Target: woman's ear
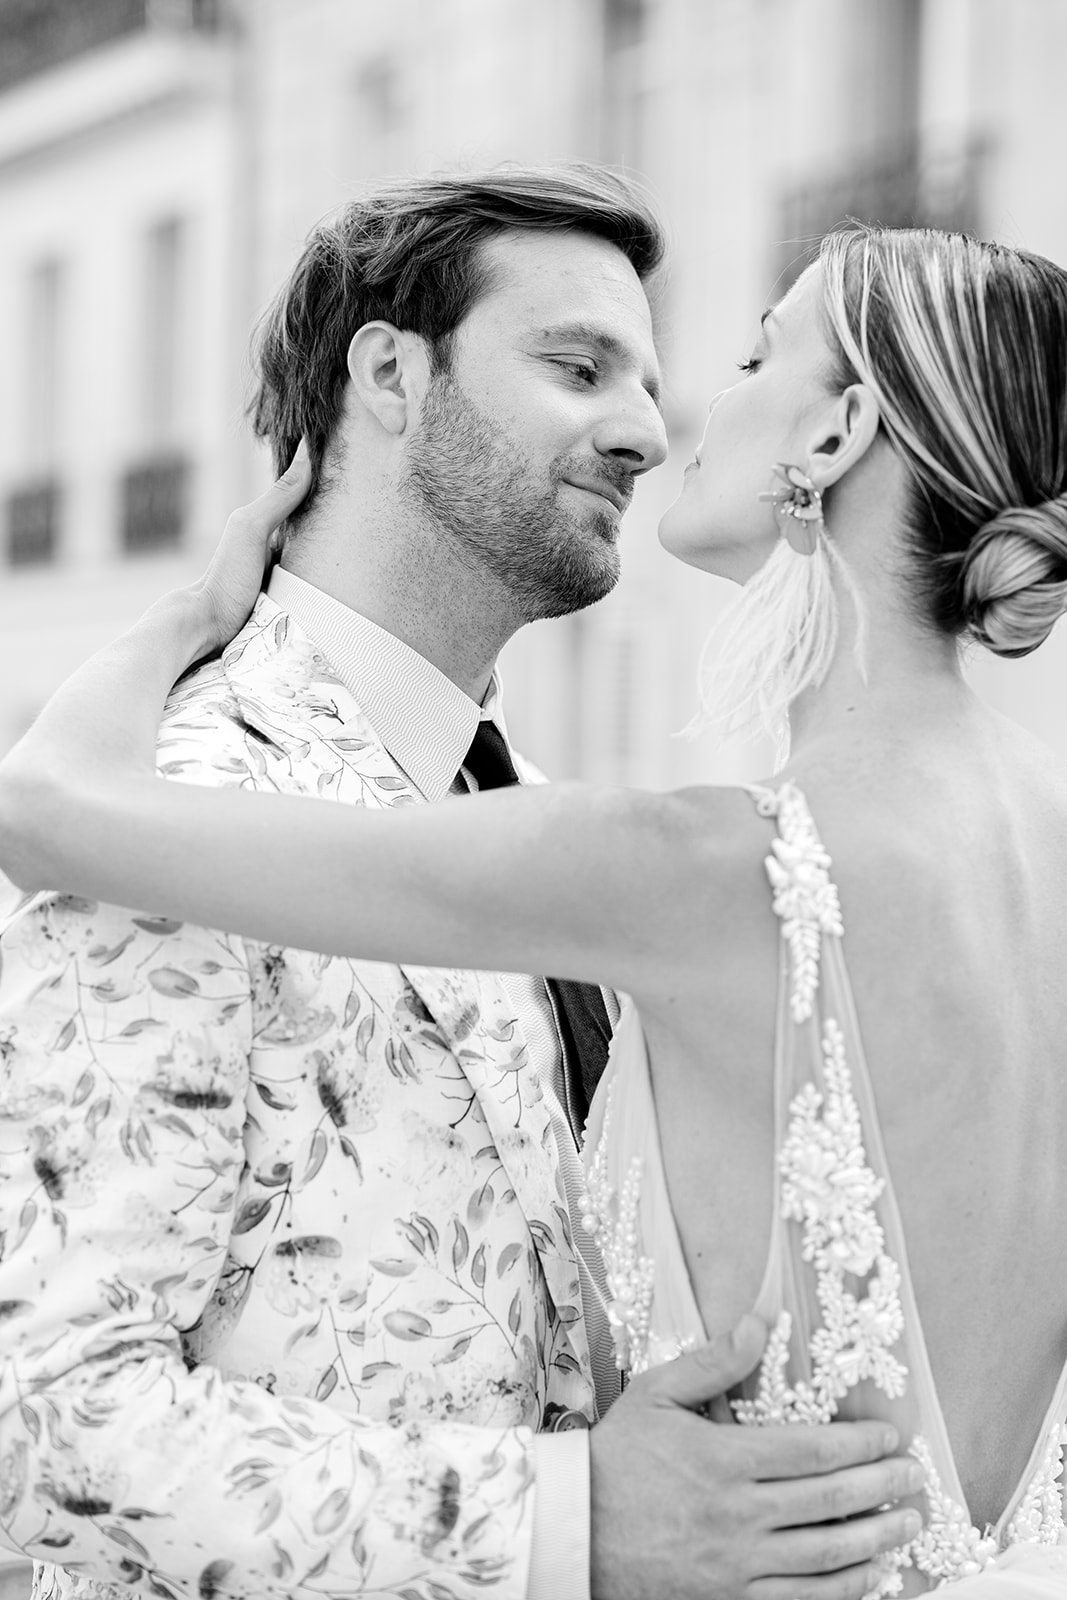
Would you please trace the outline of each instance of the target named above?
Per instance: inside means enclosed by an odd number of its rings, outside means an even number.
[[[361,326],[350,341],[347,358],[348,371],[354,395],[388,433],[399,437],[417,420],[429,380],[429,362],[425,342],[417,335],[403,331],[384,321],[372,321]]]
[[[821,491],[835,483],[867,453],[877,436],[880,422],[880,409],[873,393],[866,384],[856,383],[846,388],[821,418],[818,430],[811,435],[807,456],[807,472]]]

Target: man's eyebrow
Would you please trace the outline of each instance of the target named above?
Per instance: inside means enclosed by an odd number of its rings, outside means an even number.
[[[776,316],[776,307],[769,307],[762,312],[760,319],[760,323],[761,329],[765,329],[767,324],[770,319]]]
[[[551,326],[540,330],[538,337],[546,342],[571,340],[586,345],[595,351],[624,363],[632,362],[632,353],[621,339],[608,331],[593,324],[578,321]],[[644,379],[644,386],[657,408],[661,410],[661,386],[657,375],[648,372]]]

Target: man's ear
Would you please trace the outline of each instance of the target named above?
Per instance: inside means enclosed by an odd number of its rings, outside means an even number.
[[[384,321],[372,321],[361,326],[349,342],[347,366],[355,397],[374,416],[385,431],[396,436],[404,434],[417,419],[429,380],[429,361],[425,343],[418,335],[403,331]]]
[[[807,471],[821,491],[836,482],[865,455],[877,437],[881,414],[874,394],[865,384],[856,383],[849,386],[821,416],[818,428],[811,436],[807,453]]]

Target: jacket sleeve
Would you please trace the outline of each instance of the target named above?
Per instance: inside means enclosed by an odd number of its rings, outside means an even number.
[[[231,1233],[242,1227],[234,1202],[242,1167],[252,1021],[249,970],[241,940],[61,895],[26,900],[8,920],[0,939],[0,1537],[14,1551],[159,1596],[403,1595],[415,1600],[474,1596],[490,1585],[501,1600],[525,1596],[533,1515],[534,1449],[530,1430],[362,1420],[316,1400],[283,1396],[183,1360],[182,1332],[193,1329],[215,1291]]]

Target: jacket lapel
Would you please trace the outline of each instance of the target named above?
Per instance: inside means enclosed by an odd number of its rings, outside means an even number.
[[[588,1360],[575,1252],[554,1137],[542,1089],[502,979],[493,974],[402,964],[402,971],[431,1013],[475,1093],[538,1252],[548,1289],[575,1361],[584,1368]],[[426,802],[384,749],[353,696],[298,625],[269,598],[261,596],[246,626],[225,651],[221,665],[245,724],[288,755],[292,782],[285,789],[381,808]]]

